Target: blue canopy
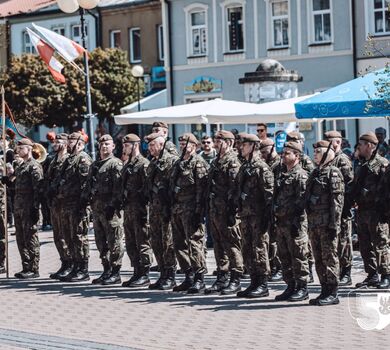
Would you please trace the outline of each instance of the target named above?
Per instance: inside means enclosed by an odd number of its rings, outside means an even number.
[[[379,96],[376,83],[380,80],[390,79],[390,74],[383,69],[378,71],[367,74],[332,88],[305,100],[295,104],[296,116],[299,119],[311,119],[315,118],[320,119],[351,118],[383,117],[390,116],[390,106],[387,101]],[[367,104],[371,104],[370,108]]]

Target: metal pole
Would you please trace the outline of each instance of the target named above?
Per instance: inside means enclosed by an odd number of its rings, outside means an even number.
[[[80,14],[81,29],[82,39],[82,45],[85,49],[83,57],[84,59],[85,72],[86,94],[87,110],[87,114],[86,119],[87,117],[89,128],[88,126],[89,131],[90,149],[92,159],[94,160],[96,159],[95,148],[95,137],[93,127],[93,122],[94,116],[92,112],[92,108],[91,91],[90,87],[89,66],[88,57],[85,36],[85,22],[84,15],[85,11],[81,6],[79,10]]]
[[[141,109],[140,102],[140,89],[139,82],[140,78],[138,76],[137,81],[137,85],[138,101],[138,111],[139,113]]]
[[[9,279],[9,257],[8,250],[9,252],[8,243],[8,233],[7,210],[7,187],[4,185],[0,185],[4,187],[4,194],[3,198],[5,210],[4,211],[3,223],[4,223],[5,246],[6,268],[6,278]],[[3,152],[3,173],[5,177],[7,175],[6,158],[6,133],[5,110],[5,91],[3,84],[1,88],[2,108],[2,125],[3,131],[2,129]]]

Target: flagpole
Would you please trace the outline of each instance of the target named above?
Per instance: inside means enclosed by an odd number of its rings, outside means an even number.
[[[2,130],[3,152],[3,173],[5,177],[7,175],[6,158],[6,123],[5,118],[6,120],[5,113],[5,93],[4,84],[1,87],[2,111]],[[3,219],[4,227],[5,244],[6,270],[6,278],[9,279],[9,273],[8,240],[8,233],[7,210],[7,188],[5,185],[1,185],[4,187],[3,201],[4,205],[4,215]]]
[[[91,90],[90,85],[89,66],[87,50],[85,36],[85,21],[84,17],[85,11],[80,5],[79,11],[80,15],[81,26],[82,40],[82,44],[85,50],[83,54],[84,60],[85,72],[86,92],[87,112],[87,116],[89,127],[89,131],[91,156],[94,161],[96,159],[95,148],[95,138],[93,124],[94,114],[93,116],[92,109]]]

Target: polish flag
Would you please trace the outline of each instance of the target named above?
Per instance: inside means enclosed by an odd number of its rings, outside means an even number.
[[[41,34],[42,34],[47,41],[58,53],[61,56],[70,63],[72,62],[86,51],[82,46],[75,42],[59,34],[40,26],[36,25],[32,23],[33,27]]]
[[[45,63],[47,64],[48,68],[55,80],[61,83],[65,83],[65,78],[61,72],[64,67],[54,56],[54,49],[50,46],[37,35],[28,28],[26,28],[28,33],[30,37],[31,42]]]

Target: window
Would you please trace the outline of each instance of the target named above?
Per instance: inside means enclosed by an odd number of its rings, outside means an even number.
[[[386,34],[386,33],[390,34],[390,14],[389,12],[390,0],[372,0],[374,3],[374,33],[377,34]]]
[[[63,35],[61,36],[65,36],[65,27],[55,27],[51,30],[58,34]]]
[[[160,61],[164,61],[164,46],[163,27],[162,25],[158,25],[157,30],[158,48],[159,59]]]
[[[34,46],[31,41],[30,37],[27,31],[24,31],[22,35],[23,35],[23,52],[26,53],[31,54],[35,54],[36,52]]]
[[[120,48],[121,46],[121,31],[119,30],[114,30],[110,32],[110,47],[113,48]]]
[[[140,28],[131,28],[129,32],[130,42],[130,62],[133,63],[140,63],[141,61],[141,33]]]
[[[312,19],[313,23],[312,28],[313,42],[315,43],[330,42],[332,38],[331,27],[331,15],[330,0],[312,0]]]
[[[272,1],[271,4],[271,8],[272,42],[272,47],[284,47],[289,45],[289,26],[288,5],[288,1]]]
[[[71,34],[72,40],[78,43],[79,45],[83,45],[82,40],[82,29],[80,24],[76,25],[72,25],[71,30]],[[85,41],[87,44],[88,40],[88,35],[87,26],[86,24],[84,28],[85,30]]]
[[[229,7],[225,10],[227,10],[227,40],[228,40],[227,44],[228,51],[232,52],[236,51],[240,51],[244,50],[244,44],[243,21],[243,10],[242,6],[237,6],[235,7]]]
[[[206,22],[206,11],[198,11],[190,13],[190,41],[191,45],[190,54],[192,56],[207,55],[207,45]]]

